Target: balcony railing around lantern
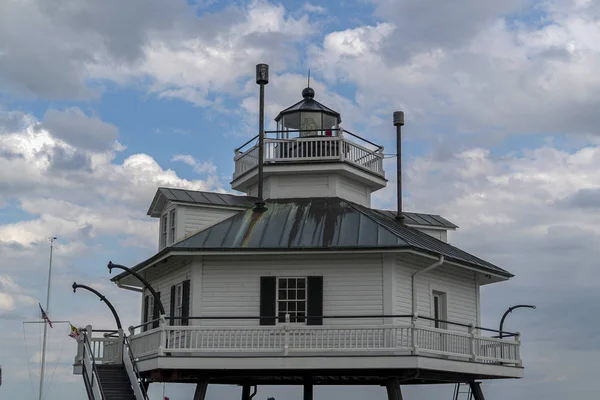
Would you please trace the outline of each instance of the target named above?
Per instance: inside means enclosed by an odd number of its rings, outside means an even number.
[[[245,316],[217,317],[186,317],[190,325],[182,326],[173,324],[180,317],[165,317],[158,328],[139,333],[134,332],[152,321],[130,328],[131,347],[136,357],[142,359],[171,354],[194,357],[212,354],[235,357],[244,353],[256,356],[300,356],[326,352],[331,355],[356,355],[389,354],[422,355],[481,363],[521,366],[520,353],[520,337],[518,333],[502,332],[503,339],[485,336],[483,332],[501,333],[496,330],[449,321],[437,320],[432,318],[403,315],[321,316],[323,320],[340,320],[351,321],[352,325],[329,324],[321,325],[308,325],[292,323],[288,314],[285,322],[274,325],[243,325],[243,321],[277,319],[279,317],[249,317]],[[433,327],[437,321],[446,329]],[[383,323],[361,322],[378,320]],[[193,325],[196,320],[200,325]]]
[[[378,145],[348,131],[339,129],[331,129],[329,130],[306,130],[266,131],[264,143],[265,164],[290,163],[323,162],[339,161],[349,163],[384,178],[383,161],[384,157],[383,146]],[[235,165],[234,180],[258,166],[258,134],[239,148],[235,149]],[[363,143],[358,144],[347,137],[352,137]]]

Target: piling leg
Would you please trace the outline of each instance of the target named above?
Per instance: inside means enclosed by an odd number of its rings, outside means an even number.
[[[388,400],[403,400],[399,379],[391,379],[387,381],[386,387],[388,396]]]
[[[483,392],[481,388],[481,382],[470,382],[471,392],[474,400],[485,400]]]
[[[208,381],[206,380],[202,380],[197,383],[194,396],[193,399],[196,400],[205,400],[206,395],[208,386]]]
[[[304,384],[303,395],[303,400],[313,400],[313,384],[311,380],[307,379]]]
[[[244,384],[242,387],[242,400],[250,400],[250,393],[251,387],[250,385]]]

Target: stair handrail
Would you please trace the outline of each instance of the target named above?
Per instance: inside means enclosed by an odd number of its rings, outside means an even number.
[[[99,374],[96,366],[96,362],[95,357],[91,348],[90,340],[88,335],[89,335],[91,331],[91,327],[87,327],[90,329],[85,329],[81,330],[83,337],[83,346],[82,363],[84,382],[86,386],[86,389],[91,400],[105,400],[106,398],[99,378]],[[91,360],[92,371],[91,378],[91,383],[88,374],[86,363],[86,352],[88,353]],[[96,395],[94,392],[94,383],[96,383],[96,387],[100,397],[99,399],[96,399]]]
[[[149,400],[145,386],[143,385],[143,381],[135,359],[135,357],[131,348],[131,343],[128,336],[123,332],[124,346],[126,349],[127,354],[131,362],[136,379],[137,384],[140,389],[142,395],[144,400]],[[125,357],[124,353],[122,357]]]

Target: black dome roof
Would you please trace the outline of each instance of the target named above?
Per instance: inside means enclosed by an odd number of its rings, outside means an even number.
[[[308,87],[302,90],[302,95],[304,99],[282,111],[278,115],[275,119],[277,123],[284,115],[301,111],[314,111],[324,113],[332,116],[336,118],[338,124],[341,123],[341,118],[339,113],[320,103],[314,99],[315,92],[312,88]]]

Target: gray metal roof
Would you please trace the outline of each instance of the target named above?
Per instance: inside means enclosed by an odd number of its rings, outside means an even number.
[[[491,263],[477,257],[445,242],[437,239],[414,228],[399,223],[387,213],[383,213],[380,211],[367,208],[357,204],[353,204],[357,209],[369,216],[414,247],[423,250],[443,255],[447,258],[453,259],[457,261],[485,268],[509,276],[513,276],[509,272]]]
[[[338,198],[308,198],[302,199],[268,201],[267,211],[257,212],[252,209],[238,214],[190,237],[174,245],[173,248],[224,248],[235,249],[251,248],[255,249],[342,248],[403,246],[407,243],[378,223],[353,207],[347,202]]]
[[[172,250],[290,250],[408,248],[444,256],[449,260],[474,266],[510,277],[510,273],[490,263],[408,226],[398,223],[389,213],[370,209],[340,198],[328,198],[282,199],[268,201],[266,212],[257,212],[252,209],[242,212],[187,238],[171,247]]]
[[[153,211],[160,202],[166,200],[176,202],[194,204],[199,204],[217,206],[248,208],[252,207],[256,201],[256,198],[249,196],[240,196],[229,194],[210,192],[170,188],[163,187],[159,187],[156,193],[148,211],[148,215],[153,215]]]
[[[255,205],[257,198],[250,196],[243,196],[211,192],[189,190],[163,187],[159,187],[148,212],[149,216],[162,195],[165,200],[183,203],[224,206],[246,208],[250,208]],[[458,228],[458,226],[438,215],[421,213],[403,212],[405,219],[405,223],[411,225],[428,226],[436,228],[454,229]],[[396,212],[391,210],[375,210],[391,218],[395,218]]]
[[[436,227],[440,227],[448,229],[454,229],[458,228],[458,226],[438,215],[430,214],[407,212],[402,212],[405,219],[405,223],[410,225],[414,225]],[[387,216],[387,217],[395,219],[396,211],[388,210],[374,210]]]

